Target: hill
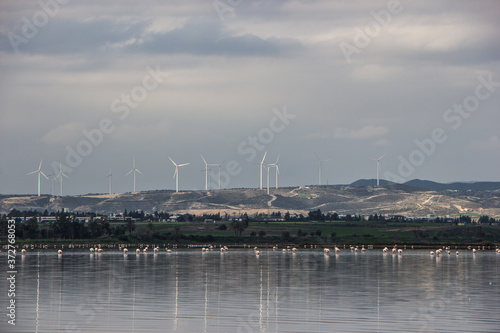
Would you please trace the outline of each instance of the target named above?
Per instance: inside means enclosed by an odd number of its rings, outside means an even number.
[[[500,190],[500,182],[463,182],[445,183],[441,183],[425,180],[415,179],[404,183],[406,185],[423,189],[435,191],[493,191]]]
[[[122,212],[126,210],[143,210],[147,212],[162,211],[172,213],[180,213],[189,212],[195,214],[224,212],[229,214],[283,211],[306,213],[317,208],[325,212],[332,211],[342,214],[381,214],[397,214],[409,216],[425,216],[432,213],[437,216],[454,215],[461,213],[500,216],[500,190],[486,191],[451,192],[447,191],[431,191],[404,184],[392,184],[379,187],[343,185],[294,187],[275,189],[268,196],[265,190],[253,189],[236,189],[201,191],[188,191],[176,193],[168,190],[117,194],[94,194],[58,197],[50,196],[0,196],[0,213],[5,214],[15,208],[19,210],[57,211],[66,208],[72,211],[104,213],[105,214]]]

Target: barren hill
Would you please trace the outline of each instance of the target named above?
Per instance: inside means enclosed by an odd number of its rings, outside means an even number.
[[[225,212],[229,214],[237,212],[258,212],[285,211],[305,213],[311,210],[320,209],[324,212],[332,211],[342,214],[350,213],[371,214],[398,214],[410,216],[425,216],[430,213],[437,216],[454,215],[461,213],[482,214],[500,217],[500,191],[428,191],[404,185],[388,185],[380,187],[366,186],[352,186],[316,186],[273,189],[268,196],[266,190],[250,189],[236,189],[201,191],[188,191],[177,193],[170,191],[154,191],[108,195],[102,194],[57,197],[49,196],[0,196],[0,213],[7,213],[14,209],[22,210],[55,211],[67,208],[71,211],[106,213],[122,212],[126,210],[143,210],[147,212],[161,211],[173,213],[178,212],[202,213]]]

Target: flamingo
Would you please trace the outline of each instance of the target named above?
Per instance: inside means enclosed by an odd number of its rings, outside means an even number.
[[[385,248],[384,246],[383,251],[384,254],[388,252],[388,248],[386,246]]]
[[[22,255],[26,255],[26,250],[24,249],[22,249],[21,253],[22,251]]]
[[[62,251],[60,248],[58,251],[58,255],[62,255]]]

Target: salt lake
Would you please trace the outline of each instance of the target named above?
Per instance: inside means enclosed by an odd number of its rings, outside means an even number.
[[[493,251],[478,251],[475,255],[468,249],[432,257],[427,250],[404,250],[402,255],[382,252],[379,248],[356,253],[346,248],[336,255],[332,252],[325,255],[322,249],[300,249],[295,253],[261,248],[258,256],[253,249],[230,249],[224,254],[216,249],[204,253],[197,249],[175,249],[171,254],[162,249],[159,253],[135,254],[131,248],[128,255],[110,250],[94,254],[79,250],[65,250],[61,256],[54,250],[31,250],[25,255],[16,255],[16,326],[9,325],[7,314],[9,284],[6,278],[0,279],[1,332],[299,332],[500,332],[500,256]],[[7,277],[7,256],[4,251],[0,256],[0,271]]]

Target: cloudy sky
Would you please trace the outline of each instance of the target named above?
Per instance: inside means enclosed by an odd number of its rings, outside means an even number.
[[[66,175],[63,194],[107,193],[109,169],[113,174],[113,192],[132,191],[132,176],[124,176],[132,167],[132,158],[142,173],[137,175],[137,190],[174,189],[174,166],[167,157],[190,165],[180,168],[180,189],[203,189],[206,183],[201,153],[212,164],[222,163],[222,187],[259,187],[259,162],[267,150],[266,163],[273,163],[279,154],[280,186],[318,184],[318,155],[323,161],[323,184],[346,184],[361,178],[376,178],[376,159],[385,153],[380,163],[381,177],[401,181],[417,178],[446,182],[480,180],[500,181],[500,82],[500,1],[423,1],[241,0],[139,1],[123,0],[97,1],[55,0],[29,1],[7,0],[0,2],[0,194],[37,193],[36,175],[26,175],[37,168],[43,157],[42,171],[49,176],[61,165]],[[51,192],[51,181],[42,180],[42,194]]]

